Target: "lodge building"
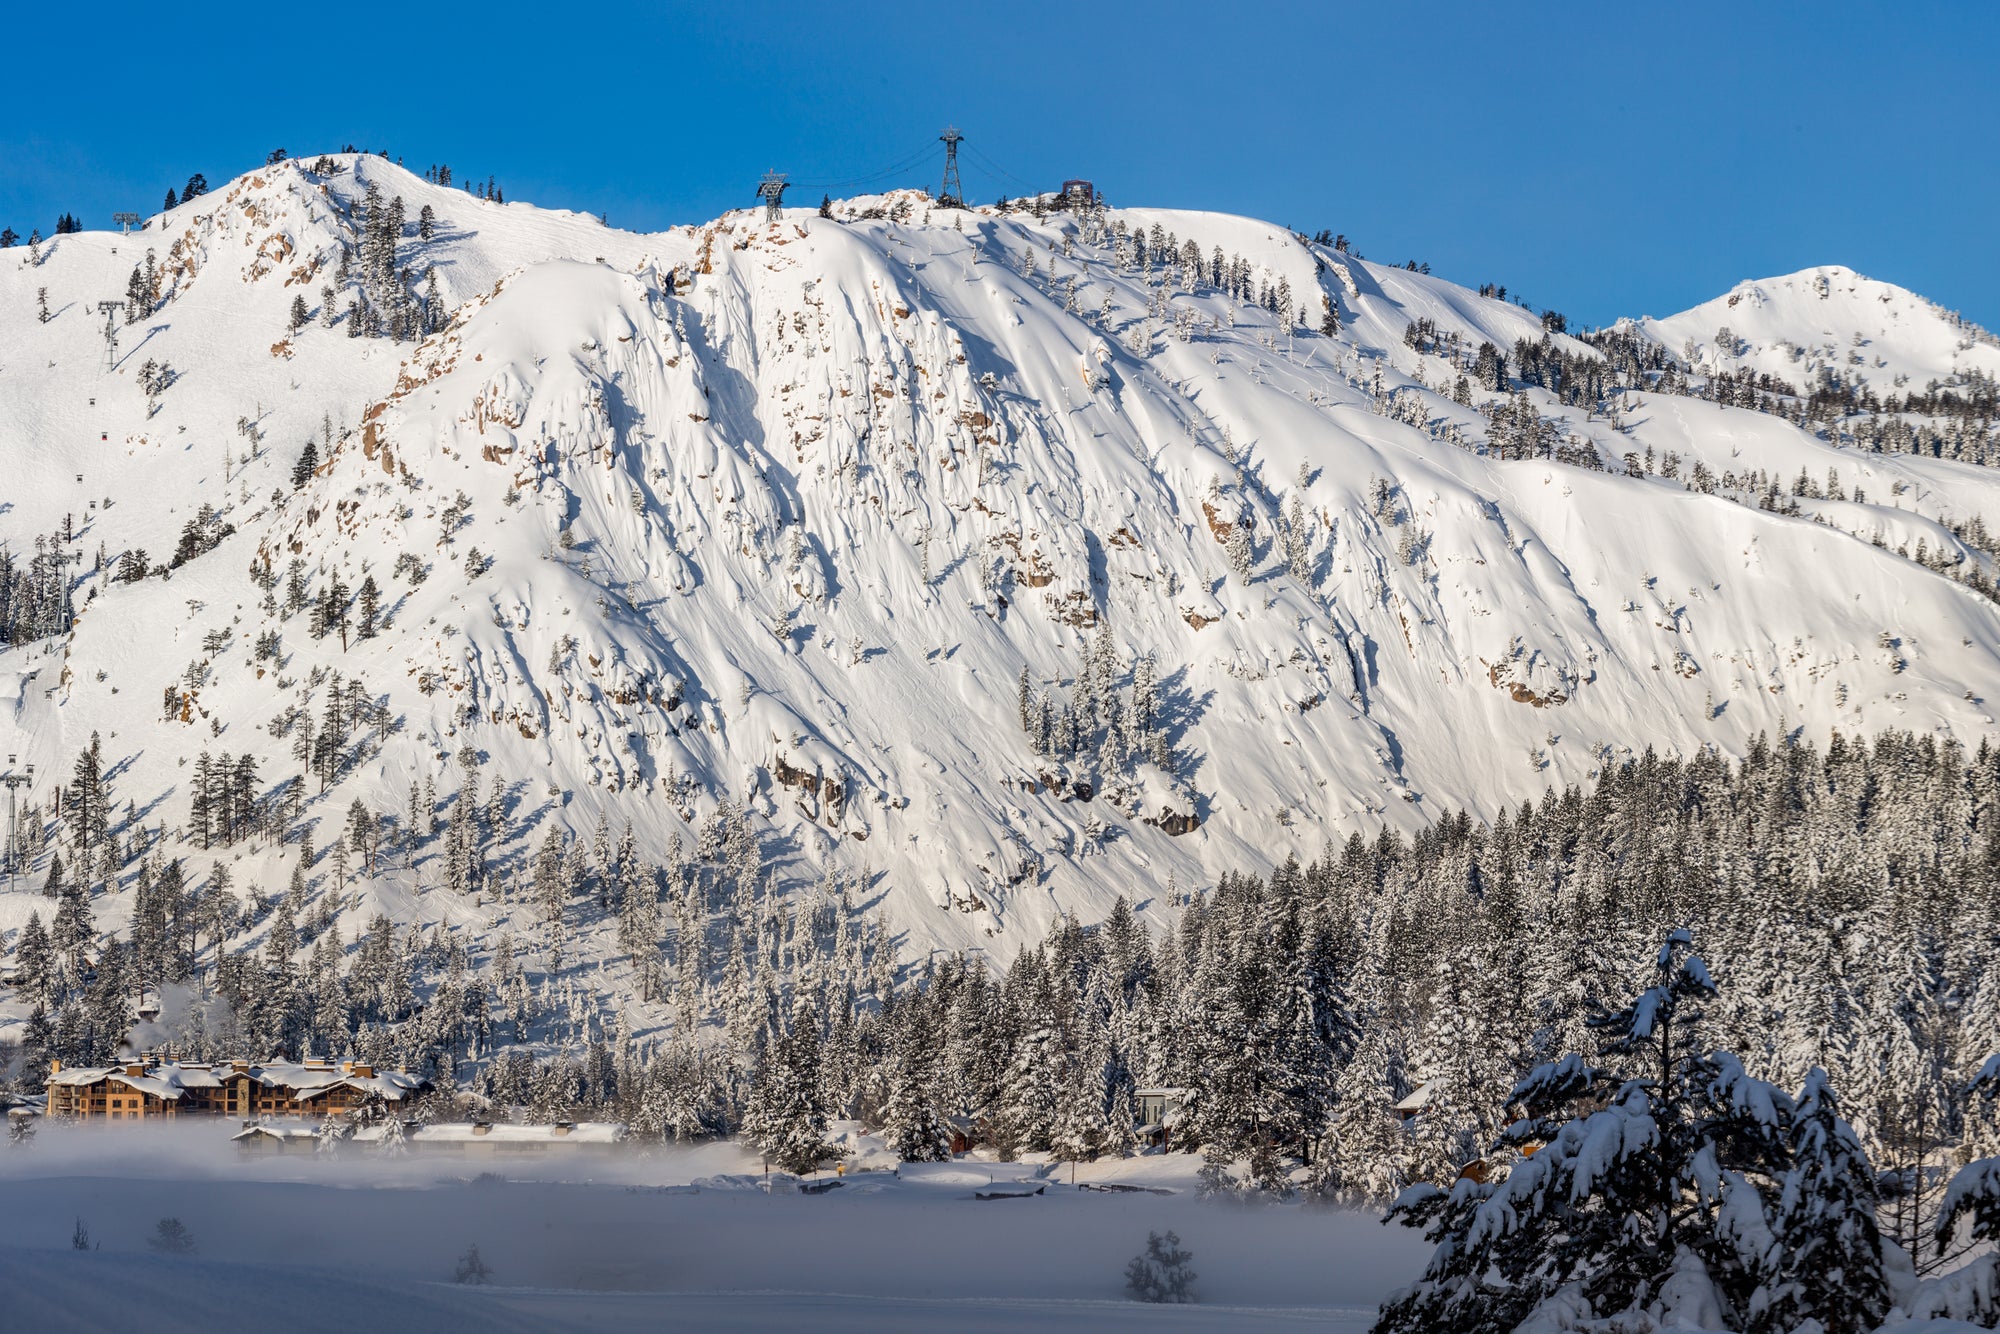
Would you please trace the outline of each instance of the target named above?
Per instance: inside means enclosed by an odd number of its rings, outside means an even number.
[[[291,1117],[315,1120],[345,1116],[375,1094],[393,1109],[428,1089],[428,1082],[401,1070],[381,1071],[366,1063],[346,1061],[187,1063],[137,1060],[115,1066],[65,1068],[53,1061],[48,1081],[46,1113],[50,1118],[124,1120],[212,1115],[239,1118]]]

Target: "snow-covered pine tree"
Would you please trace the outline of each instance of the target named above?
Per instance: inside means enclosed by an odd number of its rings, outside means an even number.
[[[1745,1334],[1785,1334],[1815,1328],[1830,1334],[1866,1334],[1879,1326],[1890,1306],[1891,1286],[1885,1267],[1884,1240],[1878,1227],[1875,1171],[1851,1126],[1841,1117],[1834,1092],[1824,1069],[1809,1071],[1791,1123],[1791,1160],[1768,1232],[1774,1244],[1764,1249],[1770,1260],[1752,1268],[1762,1281],[1761,1290],[1751,1296]],[[1755,1253],[1761,1240],[1754,1220],[1746,1226],[1745,1249]],[[1725,1229],[1738,1220],[1724,1218]]]
[[[828,1116],[822,1077],[819,1018],[803,1000],[795,1007],[790,1026],[783,1033],[766,1038],[754,1075],[751,1092],[744,1111],[743,1129],[773,1165],[794,1173],[809,1172],[837,1151],[826,1140]]]
[[[1104,1018],[1102,998],[1094,991],[1077,1006],[1065,1047],[1050,1147],[1057,1160],[1069,1162],[1092,1161],[1110,1148],[1114,1136],[1108,1117],[1112,1057],[1110,1034]]]
[[[1246,510],[1240,513],[1231,525],[1225,545],[1225,549],[1232,569],[1241,583],[1246,584],[1250,583],[1254,559],[1254,546]]]
[[[1756,1301],[1767,1267],[1766,1248],[1742,1220],[1761,1217],[1789,1162],[1790,1098],[1746,1074],[1737,1058],[1705,1047],[1701,1011],[1716,990],[1686,931],[1675,931],[1657,953],[1653,985],[1626,1007],[1598,1016],[1603,1056],[1621,1065],[1602,1069],[1575,1054],[1537,1068],[1517,1085],[1508,1103],[1525,1113],[1501,1138],[1506,1146],[1536,1149],[1497,1183],[1460,1179],[1449,1191],[1425,1184],[1403,1192],[1390,1214],[1438,1245],[1421,1279],[1386,1302],[1375,1326],[1376,1334],[1504,1334],[1559,1294],[1582,1314],[1603,1317],[1639,1310],[1741,1321]]]
[[[619,842],[617,866],[617,899],[619,915],[619,944],[632,958],[642,1000],[651,1000],[658,991],[660,918],[658,896],[653,871],[642,864],[637,854],[635,832],[631,822],[627,820]]]
[[[592,853],[598,887],[599,909],[608,909],[615,876],[615,867],[608,812],[600,810],[592,842]]]
[[[929,1007],[919,995],[897,1006],[892,1044],[888,1099],[884,1114],[884,1136],[892,1152],[905,1162],[947,1161],[950,1157],[950,1135],[937,1101],[937,1037],[930,1019]]]

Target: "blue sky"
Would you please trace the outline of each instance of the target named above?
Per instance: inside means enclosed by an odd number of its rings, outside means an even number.
[[[2000,6],[1991,3],[1590,5],[1145,3],[601,4],[557,8],[500,0],[472,7],[434,0],[396,7],[18,6],[0,23],[0,226],[48,229],[65,209],[99,228],[121,207],[151,212],[195,170],[220,183],[281,145],[302,154],[354,144],[498,180],[509,197],[606,213],[620,227],[655,228],[745,205],[767,167],[811,183],[866,177],[923,150],[948,121],[968,134],[965,185],[975,201],[1085,175],[1120,203],[1228,210],[1348,234],[1371,260],[1418,259],[1467,284],[1491,281],[1583,322],[1682,309],[1748,278],[1834,262],[1907,286],[2000,329],[2000,271],[1992,246],[2000,207]],[[936,184],[942,149],[893,182]]]

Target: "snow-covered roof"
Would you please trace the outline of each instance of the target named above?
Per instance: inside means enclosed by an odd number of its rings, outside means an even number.
[[[1432,1098],[1435,1085],[1433,1081],[1426,1081],[1413,1090],[1409,1095],[1394,1104],[1392,1110],[1404,1113],[1416,1113],[1427,1107]]]
[[[411,1144],[535,1143],[550,1144],[615,1144],[623,1141],[629,1133],[626,1124],[617,1122],[583,1122],[579,1123],[535,1125],[476,1123],[438,1123],[404,1126],[404,1138]],[[371,1126],[357,1130],[353,1138],[359,1142],[378,1142],[389,1134],[388,1126]]]
[[[185,1090],[174,1067],[139,1067],[141,1073],[131,1073],[132,1067],[122,1065],[110,1067],[81,1067],[62,1070],[52,1075],[48,1082],[53,1085],[85,1087],[108,1081],[116,1081],[138,1092],[170,1101],[181,1098]]]
[[[222,1070],[208,1064],[155,1063],[142,1065],[137,1062],[108,1067],[78,1067],[60,1070],[50,1076],[49,1084],[83,1087],[114,1079],[145,1093],[167,1100],[179,1100],[187,1090],[221,1088],[228,1079],[245,1076],[263,1087],[287,1090],[300,1100],[320,1097],[340,1086],[379,1095],[387,1101],[400,1102],[423,1090],[426,1081],[400,1070],[379,1070],[347,1061],[339,1065],[321,1062],[247,1064]]]
[[[231,1137],[232,1143],[258,1138],[271,1138],[284,1141],[307,1140],[317,1139],[319,1132],[317,1128],[297,1125],[279,1125],[262,1123],[246,1126]]]
[[[388,1101],[400,1101],[423,1088],[424,1080],[400,1070],[378,1070],[364,1064],[345,1062],[338,1065],[318,1060],[302,1063],[270,1063],[250,1066],[245,1073],[261,1085],[291,1090],[302,1099],[317,1097],[342,1086],[382,1095]]]

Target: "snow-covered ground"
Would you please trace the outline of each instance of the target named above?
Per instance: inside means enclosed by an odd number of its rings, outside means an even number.
[[[1197,1158],[1177,1155],[1082,1166],[1079,1183],[1113,1180],[1175,1191],[1170,1195],[1084,1191],[1043,1166],[960,1161],[895,1175],[858,1173],[824,1196],[761,1190],[758,1164],[727,1145],[551,1166],[491,1166],[504,1180],[467,1180],[487,1167],[443,1159],[240,1159],[221,1125],[113,1131],[46,1128],[32,1150],[0,1154],[0,1328],[101,1328],[139,1310],[159,1330],[210,1329],[217,1309],[281,1312],[287,1329],[587,1330],[671,1324],[700,1329],[993,1330],[1024,1328],[1366,1328],[1382,1295],[1419,1272],[1425,1251],[1418,1240],[1357,1211],[1207,1204],[1193,1195]],[[1172,1228],[1193,1253],[1201,1304],[1172,1310],[1123,1299],[1123,1268],[1152,1231]],[[200,1249],[191,1257],[155,1255],[146,1244],[159,1218],[180,1217]],[[473,1243],[494,1272],[492,1288],[460,1288],[450,1282],[456,1260]],[[1050,1171],[1043,1195],[980,1202],[974,1192],[988,1184],[1039,1179]],[[102,1249],[69,1249],[75,1220],[82,1219]]]

